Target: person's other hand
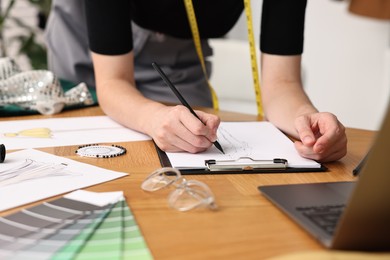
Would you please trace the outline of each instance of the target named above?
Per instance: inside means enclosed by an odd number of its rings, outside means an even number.
[[[217,139],[217,129],[220,123],[220,119],[217,116],[200,111],[195,111],[201,120],[201,121],[193,115],[191,113],[187,108],[181,105],[169,106],[160,110],[155,114],[151,129],[151,136],[159,148],[167,152],[173,152],[186,151],[192,153],[197,153],[207,150]]]
[[[347,138],[345,132],[345,127],[338,121],[337,117],[330,113],[323,112],[319,113],[308,114],[298,117],[295,121],[295,126],[300,140],[295,142],[295,147],[301,156],[321,162],[328,162],[340,159],[346,155],[347,149]]]

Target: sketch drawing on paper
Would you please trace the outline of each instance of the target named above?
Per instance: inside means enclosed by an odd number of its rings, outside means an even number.
[[[19,162],[11,167],[0,171],[0,188],[8,185],[15,184],[25,181],[31,180],[35,180],[41,178],[51,178],[61,176],[77,176],[82,174],[73,173],[67,169],[67,164],[63,163],[52,163],[40,162],[30,159],[26,159],[25,161]]]
[[[43,138],[51,138],[52,136],[52,131],[48,128],[31,128],[33,129],[28,129],[22,130],[18,132],[14,133],[5,133],[4,136],[7,137],[24,137]]]
[[[231,134],[226,130],[222,127],[219,127],[218,131],[218,135],[220,143],[221,143],[225,152],[225,155],[231,159],[235,160],[241,157],[250,157],[253,153],[253,147],[247,142],[239,139]]]
[[[71,133],[72,132],[76,133],[82,131],[98,131],[122,129],[123,127],[119,126],[121,127],[101,127],[95,128],[75,129],[55,130],[45,127],[34,128],[22,130],[17,132],[13,132],[3,133],[4,137],[18,137],[29,138],[27,137],[34,138],[53,138],[55,133],[63,132],[67,132]]]

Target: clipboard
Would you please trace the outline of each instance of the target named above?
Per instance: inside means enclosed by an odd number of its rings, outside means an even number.
[[[183,175],[217,174],[243,174],[288,173],[320,172],[324,172],[328,169],[321,163],[320,167],[312,168],[302,167],[304,168],[288,167],[288,159],[276,158],[268,160],[258,160],[247,157],[242,157],[235,160],[212,160],[214,159],[205,160],[205,167],[195,168],[177,168],[181,173]],[[166,153],[159,148],[156,144],[154,144],[162,167],[173,167]]]

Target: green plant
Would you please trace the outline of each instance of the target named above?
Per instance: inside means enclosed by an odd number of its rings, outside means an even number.
[[[37,11],[38,24],[30,24],[19,17],[12,15],[11,11],[15,8],[16,0],[7,0],[9,1],[0,0],[0,56],[4,57],[9,56],[8,49],[9,46],[17,46],[16,56],[24,55],[27,57],[30,64],[33,69],[47,69],[47,60],[45,44],[39,38],[42,34],[45,24],[46,19],[50,13],[51,0],[22,0],[36,7]],[[19,28],[20,34],[10,36],[10,38],[6,38],[5,34],[6,30],[14,29]]]

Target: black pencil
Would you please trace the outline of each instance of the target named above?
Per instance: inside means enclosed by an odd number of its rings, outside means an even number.
[[[163,80],[171,89],[183,105],[188,108],[191,113],[203,123],[201,120],[191,107],[169,79],[156,62],[153,62],[152,65],[154,68],[160,75]],[[216,145],[214,146],[223,153],[225,153],[224,152],[221,145],[220,145],[218,141],[216,141],[212,144]]]
[[[367,152],[367,153],[357,166],[353,169],[353,176],[355,176],[359,175],[359,174],[367,159],[369,155],[369,152]]]
[[[3,163],[5,159],[6,153],[6,149],[4,145],[5,144],[0,144],[0,163]]]

